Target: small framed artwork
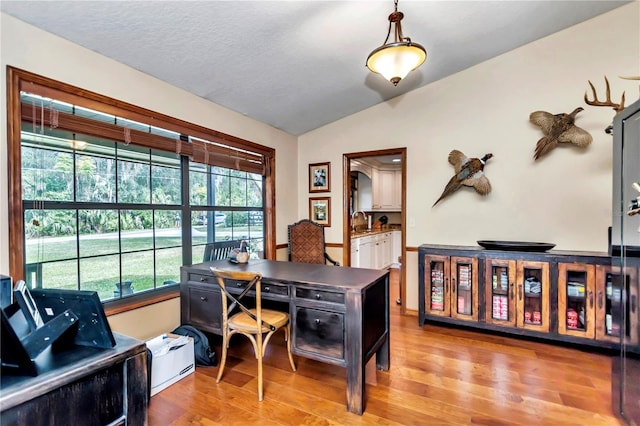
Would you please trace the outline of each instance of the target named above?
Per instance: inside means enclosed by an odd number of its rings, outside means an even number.
[[[330,163],[328,162],[326,163],[319,163],[309,164],[309,193],[326,192],[330,192]]]
[[[330,201],[331,201],[330,197],[320,197],[316,198],[309,198],[309,216],[311,220],[321,225],[329,227],[330,226]]]

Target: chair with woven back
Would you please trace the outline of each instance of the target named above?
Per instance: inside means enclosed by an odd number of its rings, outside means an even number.
[[[304,219],[288,226],[288,243],[289,261],[302,263],[323,264],[330,263],[336,266],[340,266],[339,262],[332,259],[326,252],[325,244],[324,227],[308,219]]]
[[[222,270],[211,266],[211,270],[223,293],[222,302],[222,354],[216,382],[220,382],[225,367],[230,338],[236,334],[244,335],[251,341],[258,364],[258,400],[263,401],[263,358],[270,339],[274,333],[280,329],[284,330],[289,360],[292,370],[297,371],[291,352],[290,321],[288,313],[267,309],[262,309],[261,297],[262,275],[255,272]],[[225,280],[236,281],[247,281],[247,285],[239,295],[232,295],[226,288]],[[247,308],[240,300],[253,289],[255,295],[255,308]],[[230,315],[237,307],[240,312]]]

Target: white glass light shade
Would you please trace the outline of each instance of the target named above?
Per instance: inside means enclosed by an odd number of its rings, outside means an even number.
[[[367,59],[366,66],[373,72],[380,74],[395,85],[410,72],[422,64],[426,59],[426,50],[420,45],[416,43],[406,42],[400,42],[396,43],[390,43],[382,46],[372,52]]]

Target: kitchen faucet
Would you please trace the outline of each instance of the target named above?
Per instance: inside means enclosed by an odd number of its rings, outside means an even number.
[[[355,232],[356,230],[356,224],[355,220],[358,214],[361,214],[366,223],[368,220],[366,213],[363,211],[354,211],[351,216],[352,222],[352,231]]]

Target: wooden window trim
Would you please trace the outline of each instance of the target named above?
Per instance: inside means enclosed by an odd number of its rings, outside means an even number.
[[[157,127],[220,144],[227,145],[238,150],[262,155],[264,164],[260,165],[260,171],[265,177],[264,219],[265,233],[265,259],[276,259],[275,231],[275,149],[207,128],[105,96],[14,67],[7,66],[7,151],[8,173],[8,206],[9,272],[15,281],[24,279],[24,231],[22,213],[21,156],[21,135],[22,109],[20,95],[21,90],[37,94],[127,119],[149,124],[158,123]],[[108,314],[115,314],[179,296],[177,291],[159,295],[154,292],[149,296],[136,301],[117,303],[108,309]],[[156,145],[152,147],[178,152],[185,148],[184,154],[189,155],[186,144],[174,141],[173,149],[166,149],[168,140],[157,135],[148,135],[131,129],[131,135],[141,144],[162,141],[162,145]],[[213,145],[206,148],[213,154],[211,158],[220,158],[220,154]],[[113,132],[106,126],[96,126],[96,130]],[[237,166],[235,158],[232,163]]]

